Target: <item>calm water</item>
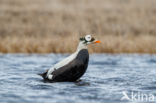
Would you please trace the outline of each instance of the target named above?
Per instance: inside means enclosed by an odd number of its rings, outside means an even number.
[[[118,55],[102,54],[96,54],[90,55],[90,61],[88,69],[84,76],[82,77],[82,81],[77,83],[71,83],[67,82],[59,83],[44,83],[41,77],[36,74],[40,73],[51,67],[51,66],[65,57],[69,55],[67,54],[63,55],[59,54],[39,55],[35,54],[31,55],[19,54],[10,54],[4,55],[0,54],[0,103],[149,103],[152,97],[154,97],[154,101],[151,103],[156,103],[156,55],[139,55],[135,54],[131,55],[122,54]],[[130,100],[125,99],[121,100],[122,96],[124,91]],[[144,95],[143,101],[141,101],[141,95]],[[131,96],[136,95],[135,98]]]

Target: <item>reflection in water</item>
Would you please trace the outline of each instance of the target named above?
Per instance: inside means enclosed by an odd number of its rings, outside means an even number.
[[[86,80],[79,80],[74,83],[78,86],[89,86],[90,84],[91,83],[84,81]]]

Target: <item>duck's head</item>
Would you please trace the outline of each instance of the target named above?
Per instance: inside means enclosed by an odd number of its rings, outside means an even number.
[[[87,44],[97,43],[101,43],[99,42],[101,41],[97,40],[89,34],[84,37],[82,37],[80,38],[80,42],[82,42],[84,44],[89,45]]]

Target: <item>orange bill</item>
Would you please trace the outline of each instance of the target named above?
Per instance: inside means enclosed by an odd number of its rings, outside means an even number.
[[[98,40],[93,43],[100,43],[102,42]]]

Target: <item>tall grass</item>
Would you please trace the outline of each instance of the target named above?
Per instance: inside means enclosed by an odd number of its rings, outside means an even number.
[[[75,51],[78,41],[79,37],[89,33],[94,34],[94,36],[101,40],[102,42],[101,44],[95,45],[90,46],[90,52],[96,52],[101,53],[105,52],[110,53],[156,53],[156,8],[156,4],[155,0],[1,0],[0,3],[0,52],[5,53],[48,53],[52,52],[57,53],[64,53],[71,52]]]

